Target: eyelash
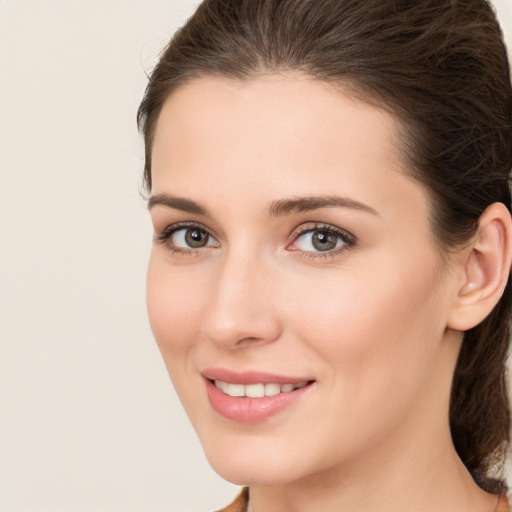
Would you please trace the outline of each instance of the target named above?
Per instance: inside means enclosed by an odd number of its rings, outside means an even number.
[[[342,246],[331,250],[323,251],[302,251],[299,249],[289,249],[297,252],[301,252],[303,256],[310,258],[333,258],[343,252],[351,249],[356,245],[357,241],[356,237],[347,231],[343,229],[328,224],[311,222],[311,223],[302,224],[292,232],[292,244],[297,242],[298,239],[308,233],[319,232],[327,233],[329,235],[333,235],[339,239],[343,244]]]
[[[343,229],[327,224],[311,222],[311,223],[302,224],[294,230],[291,236],[293,241],[287,247],[296,242],[302,236],[316,231],[325,233],[336,236],[343,244],[341,247],[325,251],[305,251],[298,249],[287,249],[296,252],[300,252],[304,256],[310,258],[331,258],[336,256],[342,252],[352,249],[356,244],[357,240],[355,236]],[[177,232],[184,229],[195,229],[206,232],[207,236],[213,238],[206,227],[198,223],[190,222],[183,222],[167,226],[161,233],[156,234],[154,238],[155,242],[162,244],[166,244],[171,253],[176,254],[198,255],[205,247],[197,248],[192,247],[185,249],[171,245],[169,242],[172,236]]]
[[[213,238],[205,226],[192,222],[183,222],[181,223],[173,224],[168,226],[160,233],[155,235],[154,239],[156,243],[165,244],[172,254],[181,254],[185,253],[188,255],[199,255],[199,254],[203,248],[192,248],[192,247],[185,249],[174,246],[168,243],[173,235],[177,232],[184,229],[196,229],[205,232],[209,237]]]

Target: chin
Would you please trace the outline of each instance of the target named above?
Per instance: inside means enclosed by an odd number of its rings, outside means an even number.
[[[248,485],[269,486],[284,485],[300,479],[300,476],[291,474],[286,469],[277,469],[270,464],[268,465],[261,462],[252,466],[250,462],[240,462],[231,464],[222,462],[218,463],[210,463],[215,472],[225,480],[236,485],[244,486]]]
[[[213,448],[203,445],[208,461],[216,473],[224,479],[236,485],[283,485],[298,480],[304,476],[301,463],[304,459],[295,450],[291,454],[288,448],[284,447],[277,448],[270,443],[263,447],[256,445],[250,446],[250,440],[244,445],[238,447],[235,443],[228,447],[219,443],[213,443]]]

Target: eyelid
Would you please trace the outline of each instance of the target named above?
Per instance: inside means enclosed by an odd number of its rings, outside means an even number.
[[[309,223],[304,223],[294,229],[290,236],[292,240],[290,244],[287,245],[287,249],[293,251],[301,253],[305,256],[313,258],[324,257],[332,257],[337,255],[341,252],[351,249],[357,244],[357,238],[353,234],[342,228],[329,224],[318,222],[307,222]],[[327,251],[302,251],[304,250],[294,248],[290,249],[291,245],[296,242],[299,237],[306,234],[315,231],[327,231],[339,237],[344,242],[343,246],[338,248]]]
[[[291,240],[287,245],[285,249],[299,253],[310,258],[326,257],[334,257],[340,253],[353,248],[357,242],[357,238],[353,234],[342,228],[327,223],[311,221],[301,224],[293,230],[290,236]],[[306,251],[296,248],[291,248],[291,245],[296,242],[299,237],[314,231],[327,231],[339,237],[344,243],[341,247],[326,251]],[[215,233],[200,222],[192,221],[183,221],[167,225],[163,230],[153,236],[156,243],[166,244],[175,233],[181,229],[194,228],[204,231],[216,242],[215,248],[220,246],[219,240]],[[169,250],[175,253],[181,253],[187,255],[196,255],[208,248],[212,249],[212,245],[196,248],[183,248],[167,244]]]
[[[211,230],[199,222],[191,221],[183,221],[167,225],[164,229],[154,234],[154,242],[162,244],[166,244],[176,232],[185,229],[195,228],[202,231],[206,232],[210,238],[212,238],[217,244],[214,248],[220,245],[218,238]],[[189,248],[183,248],[167,244],[169,249],[173,252],[178,253],[187,253],[185,254],[197,253],[207,248],[211,248],[213,246],[207,246],[196,248],[191,247]]]

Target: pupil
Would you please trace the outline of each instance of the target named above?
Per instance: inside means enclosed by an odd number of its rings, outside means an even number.
[[[320,231],[314,233],[312,241],[314,246],[317,250],[324,251],[330,250],[335,248],[337,240],[336,237],[329,233],[324,231]]]
[[[205,232],[197,229],[188,230],[185,237],[188,245],[195,248],[205,246],[207,241],[207,236]]]

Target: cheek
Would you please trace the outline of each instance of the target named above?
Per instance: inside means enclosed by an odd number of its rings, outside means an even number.
[[[148,266],[146,296],[149,319],[154,336],[167,364],[166,354],[176,355],[184,353],[190,349],[200,324],[202,299],[204,294],[204,289],[201,285],[202,280],[169,265],[165,264],[161,257],[152,255]]]
[[[341,376],[351,375],[350,379],[357,387],[364,379],[373,381],[378,378],[388,378],[392,380],[412,369],[415,364],[422,365],[429,351],[434,350],[434,341],[442,336],[442,307],[433,287],[435,267],[429,262],[403,262],[399,264],[390,259],[389,264],[382,258],[378,267],[364,265],[332,273],[328,278],[308,283],[302,283],[303,290],[308,290],[307,295],[293,289],[288,302],[290,316],[296,319],[296,336],[304,342],[325,360],[330,361],[330,369],[339,370]],[[418,273],[418,263],[424,271]],[[409,369],[403,368],[406,361]]]
[[[300,352],[316,363],[324,398],[304,421],[308,432],[321,431],[317,437],[333,440],[328,447],[318,445],[318,450],[324,454],[327,460],[347,451],[363,449],[389,435],[415,407],[418,400],[429,386],[438,348],[444,332],[442,325],[443,307],[432,285],[434,268],[430,265],[423,266],[425,272],[418,272],[416,266],[403,264],[396,267],[397,271],[382,272],[352,268],[346,272],[333,273],[329,279],[301,284],[302,290],[308,290],[307,294],[294,290],[288,302],[288,314],[295,319],[293,339],[302,346]],[[321,414],[325,420],[319,425],[317,419]]]

